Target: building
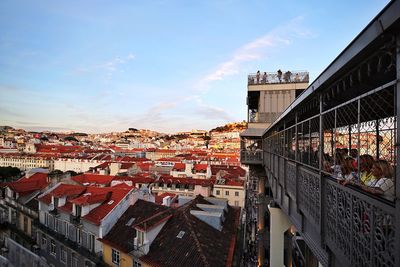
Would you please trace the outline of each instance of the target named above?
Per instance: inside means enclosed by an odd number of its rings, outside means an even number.
[[[4,153],[0,155],[0,167],[7,167],[9,166],[18,168],[21,170],[28,170],[36,168],[46,168],[50,170],[50,171],[54,169],[53,157],[46,155],[29,155],[17,153]]]
[[[38,217],[38,204],[36,197],[49,186],[48,175],[43,173],[36,173],[29,177],[24,177],[17,181],[3,184],[4,198],[0,200],[0,219],[3,225],[0,235],[0,239],[4,242],[3,246],[7,249],[7,256],[11,262],[19,266],[23,265],[28,266],[31,264],[30,259],[35,257],[35,261],[39,259],[36,240],[36,229],[34,222]],[[15,257],[20,253],[26,256],[19,258]]]
[[[179,178],[166,175],[162,175],[152,184],[151,189],[153,193],[157,194],[166,193],[166,192],[175,194],[181,196],[189,196],[193,197],[197,195],[201,195],[207,197],[211,195],[212,191],[212,187],[216,180],[210,179],[205,179],[183,178]]]
[[[249,127],[242,135],[243,146],[241,162],[250,166],[250,175],[257,186],[258,212],[255,216],[259,265],[265,265],[265,252],[270,266],[400,266],[400,182],[399,145],[399,123],[397,116],[399,111],[400,69],[399,42],[400,38],[400,1],[391,1],[291,105],[261,132]],[[379,164],[383,164],[388,171],[383,178],[380,172],[373,172],[377,182],[388,182],[387,188],[349,178],[349,184],[343,184],[341,180],[346,170],[336,167],[341,157],[361,163],[360,155],[368,155],[374,159],[374,170],[379,169]],[[264,224],[269,226],[269,248],[265,251],[264,245]],[[351,167],[357,177],[361,177],[361,167],[368,174],[364,166]]]
[[[121,267],[134,267],[141,266],[140,260],[134,258],[131,252],[135,250],[134,240],[137,236],[137,232],[132,227],[133,224],[152,217],[161,212],[165,212],[169,208],[139,199],[134,205],[130,206],[106,236],[100,240],[103,246],[103,261],[110,266],[117,265]],[[122,235],[125,238],[121,238]]]
[[[98,266],[103,264],[101,258],[102,250],[102,246],[98,239],[106,235],[114,225],[118,219],[137,199],[134,189],[123,187],[108,187],[86,186],[59,183],[55,186],[38,197],[39,205],[39,223],[37,224],[38,232],[37,236],[40,248],[41,255],[45,257],[48,263],[58,266],[66,265],[71,266]]]
[[[213,187],[213,194],[215,197],[228,199],[227,200],[229,205],[236,207],[240,207],[243,208],[245,203],[245,182],[246,181],[237,179],[235,180],[220,178],[221,179],[217,179]]]
[[[248,128],[266,128],[282,114],[282,113],[294,100],[298,96],[307,88],[309,80],[309,74],[305,71],[286,71],[285,73],[281,73],[281,78],[278,72],[276,73],[264,73],[262,77],[258,77],[262,74],[252,74],[248,75],[248,91],[247,95],[248,115]]]
[[[230,207],[225,200],[214,198],[205,198],[200,195],[195,198],[189,199],[178,208],[173,209],[140,200],[126,211],[110,232],[101,241],[104,247],[103,254],[104,261],[109,265],[130,266],[231,266],[236,252],[236,239],[240,210]],[[127,238],[120,239],[121,235]]]
[[[247,129],[240,134],[241,139],[240,146],[240,162],[249,166],[249,178],[254,176],[254,174],[264,173],[262,166],[263,161],[262,140],[262,134],[307,87],[309,80],[309,74],[305,71],[286,71],[283,73],[280,69],[277,73],[263,73],[251,74],[248,76],[247,99],[248,122]],[[264,188],[264,175],[257,175],[257,181],[258,185],[256,190],[247,193],[248,205],[257,205],[258,209],[246,208],[248,212],[259,211],[259,216],[258,221],[264,221],[265,198],[262,196],[264,191],[259,191],[258,188]],[[258,256],[260,266],[265,264],[265,245],[267,239],[268,233],[264,228],[264,223],[258,225],[253,222],[248,222],[247,226],[253,228],[249,231],[256,234],[259,242],[253,237],[253,243],[257,243],[258,248],[254,251]],[[250,214],[246,214],[247,219],[254,217]],[[254,202],[257,197],[258,201]]]
[[[90,169],[95,167],[107,161],[111,161],[111,156],[106,154],[102,154],[93,156],[92,155],[86,156],[82,156],[66,157],[58,158],[54,160],[54,169],[57,170],[64,171],[62,172],[69,171],[73,171],[77,173],[86,172],[88,172]]]

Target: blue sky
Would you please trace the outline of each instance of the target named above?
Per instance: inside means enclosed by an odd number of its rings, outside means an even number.
[[[315,79],[388,2],[387,0],[351,1],[237,1],[233,0],[217,1],[36,1],[1,0],[0,5],[0,125],[9,125],[29,129],[70,130],[90,132],[122,131],[130,127],[150,129],[165,132],[184,131],[194,129],[209,129],[226,123],[246,119],[246,106],[247,74],[258,71],[295,70],[309,70],[311,80]]]

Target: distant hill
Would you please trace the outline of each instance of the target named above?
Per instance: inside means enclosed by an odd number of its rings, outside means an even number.
[[[247,126],[246,122],[241,122],[237,123],[230,123],[223,126],[220,126],[215,128],[209,131],[212,132],[232,132],[236,131],[240,132],[245,130]]]

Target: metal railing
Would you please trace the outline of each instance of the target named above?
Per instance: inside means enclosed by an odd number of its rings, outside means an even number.
[[[281,71],[283,72],[279,74],[278,72],[274,73],[268,72],[263,72],[251,74],[248,75],[248,85],[267,84],[291,83],[308,83],[309,81],[309,73],[306,71]]]
[[[263,157],[263,151],[261,150],[241,150],[240,156],[240,160],[242,164],[262,164],[263,160],[262,155]]]
[[[388,36],[386,42],[381,48],[373,51],[365,58],[345,68],[326,85],[321,85],[318,91],[314,88],[303,101],[299,100],[276,121],[267,131],[263,137],[264,163],[268,181],[271,186],[274,199],[291,219],[314,254],[323,265],[329,265],[334,261],[336,265],[353,266],[400,266],[399,218],[400,220],[399,183],[395,175],[400,173],[398,162],[400,149],[397,116],[400,99],[399,93],[400,57],[396,52],[395,38]],[[397,44],[400,44],[400,36],[397,36]]]

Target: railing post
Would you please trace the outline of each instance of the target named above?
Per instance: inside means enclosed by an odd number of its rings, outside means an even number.
[[[323,119],[322,115],[323,109],[323,101],[322,94],[320,94],[319,97],[319,152],[319,166],[320,188],[320,197],[319,195],[320,203],[320,225],[321,243],[322,247],[324,246],[325,242],[325,204],[326,206],[325,199],[326,196],[325,191],[325,181],[322,173],[323,165],[323,153],[324,151],[323,146],[324,142]]]
[[[396,219],[395,232],[395,251],[400,251],[400,166],[399,162],[400,156],[400,121],[398,117],[400,113],[400,92],[399,94],[400,86],[400,33],[396,37],[396,73],[397,81],[395,90],[396,100],[396,165],[395,188],[395,197],[396,195],[395,206],[396,213],[395,217]],[[396,253],[395,257],[395,265],[400,267],[400,253]]]
[[[296,111],[295,116],[295,137],[296,135],[295,142],[295,195],[296,207],[298,213],[299,211],[299,199],[298,180],[298,140],[298,114]]]

